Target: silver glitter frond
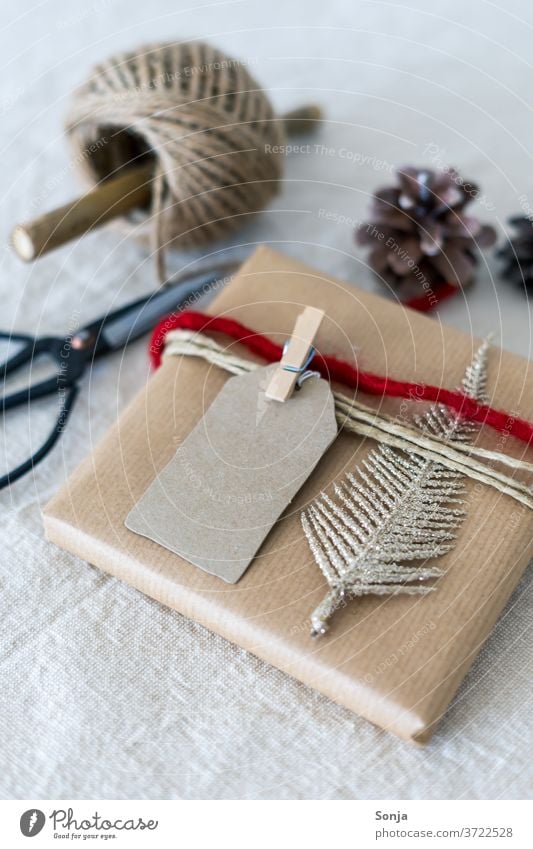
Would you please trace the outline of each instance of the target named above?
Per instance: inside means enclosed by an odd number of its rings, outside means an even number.
[[[367,594],[426,594],[434,588],[425,582],[441,575],[441,570],[427,563],[453,549],[457,531],[464,516],[463,501],[464,491],[463,476],[417,454],[381,445],[372,451],[357,469],[335,484],[331,496],[324,492],[301,515],[302,526],[315,560],[331,588],[324,599],[311,615],[312,635],[323,635],[328,629],[328,622],[333,613],[350,599]],[[479,427],[441,404],[434,404],[424,415],[415,417],[416,425],[423,431],[447,440],[470,441]],[[467,369],[461,387],[465,395],[482,403],[486,401],[486,364],[489,345],[488,340],[481,345]],[[413,560],[415,565],[404,565]]]

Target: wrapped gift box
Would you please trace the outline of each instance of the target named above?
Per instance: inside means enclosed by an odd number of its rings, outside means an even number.
[[[227,585],[157,544],[126,529],[125,518],[228,379],[228,374],[196,358],[170,357],[165,362],[93,453],[43,511],[47,539],[127,582],[153,598],[195,620],[373,722],[405,738],[425,742],[443,714],[523,572],[531,554],[531,513],[511,499],[478,482],[467,480],[467,513],[454,550],[437,561],[445,573],[434,592],[426,596],[366,597],[354,600],[335,614],[328,636],[314,640],[309,634],[309,613],[324,596],[327,587],[312,557],[301,528],[299,511],[333,480],[355,466],[375,444],[342,432],[267,538],[244,577],[236,585]],[[316,345],[322,352],[357,361],[360,368],[399,378],[456,388],[479,343],[468,336],[399,305],[340,282],[264,247],[257,251],[210,307],[210,313],[230,316],[280,342],[290,334],[296,317],[307,303],[327,311]],[[489,392],[491,405],[533,419],[533,374],[528,362],[494,347],[489,354]],[[477,444],[532,461],[533,451],[509,436],[481,428]],[[408,415],[417,403],[364,396],[364,401],[392,414]]]

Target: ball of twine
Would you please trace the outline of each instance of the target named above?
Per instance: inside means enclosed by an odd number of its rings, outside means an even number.
[[[75,166],[93,186],[130,163],[153,162],[152,209],[144,212],[153,223],[154,245],[158,251],[171,245],[182,248],[200,245],[224,237],[243,223],[246,216],[263,209],[277,192],[282,174],[282,158],[276,147],[284,143],[283,121],[277,119],[269,99],[241,62],[202,42],[155,45],[113,57],[95,68],[90,77],[76,92],[66,123],[67,136],[73,149]]]

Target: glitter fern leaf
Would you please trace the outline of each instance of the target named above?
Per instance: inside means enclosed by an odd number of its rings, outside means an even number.
[[[315,560],[331,589],[311,615],[312,635],[326,634],[331,615],[350,599],[367,594],[425,594],[434,588],[427,581],[442,574],[440,569],[428,562],[450,551],[454,546],[457,531],[465,515],[463,504],[464,489],[463,476],[417,454],[381,445],[374,449],[355,471],[346,475],[340,483],[334,484],[332,497],[324,492],[302,513],[301,519],[304,532]],[[415,417],[416,425],[424,432],[445,440],[468,442],[479,428],[442,405],[435,404],[424,415]],[[486,401],[486,365],[488,345],[485,341],[478,350],[462,381],[462,390],[465,395],[481,402]]]

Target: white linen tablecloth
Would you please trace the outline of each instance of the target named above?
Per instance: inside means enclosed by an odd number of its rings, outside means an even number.
[[[524,578],[431,743],[424,749],[397,740],[237,648],[44,541],[39,510],[102,435],[149,376],[145,342],[137,342],[125,353],[97,363],[84,381],[82,395],[56,452],[29,477],[0,494],[0,751],[0,794],[7,798],[523,798],[531,792],[531,647],[527,640],[532,601],[529,578]],[[533,196],[532,158],[533,112],[531,107],[533,10],[527,0],[398,2],[219,0],[211,3],[157,0],[146,5],[123,0],[11,2],[2,5],[0,101],[2,136],[1,328],[60,334],[154,288],[155,272],[142,247],[112,230],[97,233],[25,267],[6,245],[12,224],[67,201],[75,192],[72,163],[61,135],[68,95],[96,60],[144,42],[202,36],[250,62],[251,72],[268,88],[279,111],[306,101],[321,103],[328,117],[308,150],[287,157],[284,190],[268,211],[231,244],[267,243],[369,289],[376,286],[352,237],[353,224],[364,217],[372,190],[392,182],[391,169],[402,164],[453,165],[482,186],[484,197],[476,212],[499,228]],[[436,318],[480,335],[492,330],[503,346],[528,357],[531,344],[531,311],[523,295],[499,279],[492,251],[480,262],[477,285],[462,298],[442,306]],[[10,435],[26,425],[24,410],[11,419]],[[181,269],[191,256],[173,256],[173,270]]]

